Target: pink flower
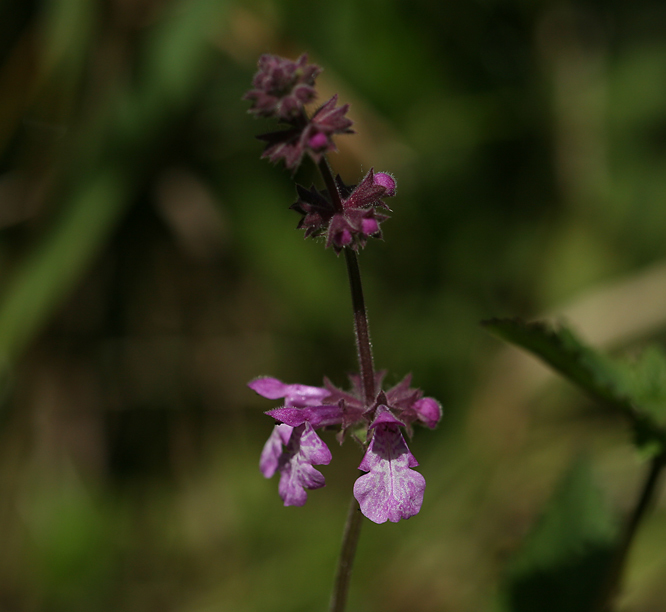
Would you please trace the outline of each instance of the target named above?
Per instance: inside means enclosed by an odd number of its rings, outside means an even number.
[[[401,519],[407,519],[419,512],[422,504],[425,487],[425,479],[421,474],[411,469],[419,465],[410,451],[399,428],[402,424],[389,410],[386,406],[380,405],[377,409],[375,419],[368,429],[374,430],[370,444],[358,469],[369,473],[360,477],[354,484],[354,494],[364,515],[375,523],[397,522]]]
[[[326,479],[313,465],[327,465],[331,460],[331,452],[314,430],[329,427],[340,427],[338,438],[341,443],[348,429],[365,428],[369,444],[359,468],[365,472],[354,484],[354,493],[365,516],[377,523],[409,518],[420,511],[426,479],[413,469],[419,465],[409,450],[400,428],[405,428],[411,436],[412,423],[419,422],[431,428],[440,420],[441,406],[434,398],[423,397],[422,391],[410,387],[411,377],[407,377],[386,392],[380,390],[384,372],[378,372],[375,378],[376,400],[370,407],[364,404],[359,376],[351,375],[352,389],[345,392],[326,380],[324,387],[283,383],[275,378],[265,377],[254,379],[248,386],[267,399],[284,399],[284,405],[266,412],[277,422],[261,453],[260,470],[267,479],[280,472],[279,493],[285,505],[305,505],[308,490],[324,487]]]

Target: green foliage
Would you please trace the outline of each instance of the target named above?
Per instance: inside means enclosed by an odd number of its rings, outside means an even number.
[[[588,459],[582,456],[570,468],[541,516],[508,567],[504,588],[505,607],[512,612],[589,612],[604,587],[608,569],[615,547],[618,532],[615,518],[595,483]]]
[[[485,327],[508,342],[520,346],[539,357],[566,377],[589,393],[607,402],[624,404],[625,400],[624,394],[615,364],[605,356],[584,345],[569,329],[562,325],[556,327],[546,323],[539,322],[527,323],[517,319],[492,319],[482,323]]]
[[[540,358],[572,382],[603,403],[615,407],[628,416],[634,428],[636,441],[640,449],[649,454],[660,454],[666,450],[666,358],[661,351],[653,347],[645,351],[638,360],[612,359],[584,344],[564,325],[555,326],[541,322],[526,323],[518,319],[492,319],[484,322],[485,327],[503,339],[528,351]]]
[[[626,359],[620,362],[620,372],[623,377],[628,396],[638,409],[634,415],[634,420],[636,443],[646,456],[655,456],[665,451],[663,432],[666,428],[666,356],[660,348],[655,346],[649,346],[635,359]]]
[[[97,605],[107,597],[107,574],[113,569],[114,559],[118,553],[121,516],[109,501],[98,499],[70,474],[55,486],[53,482],[48,482],[30,492],[24,500],[24,527],[26,538],[26,551],[39,586],[38,591],[53,610],[82,609],[91,604]]]

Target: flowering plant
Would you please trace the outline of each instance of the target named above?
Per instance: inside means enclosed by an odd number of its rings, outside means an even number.
[[[328,464],[333,457],[315,430],[338,427],[338,442],[351,436],[363,446],[365,452],[358,468],[365,473],[357,479],[353,488],[354,498],[349,514],[331,606],[331,610],[344,610],[347,587],[362,515],[377,523],[410,518],[420,511],[425,488],[425,478],[413,469],[419,464],[408,448],[403,431],[411,438],[415,422],[434,429],[441,417],[441,405],[411,386],[411,374],[385,392],[381,386],[386,372],[375,370],[357,255],[371,237],[382,238],[380,224],[387,220],[390,210],[383,200],[396,195],[396,182],[392,175],[371,169],[357,185],[347,185],[331,171],[326,154],[336,150],[333,136],[353,133],[351,120],[346,116],[350,105],[337,106],[337,94],[308,116],[305,106],[316,98],[315,81],[321,70],[303,55],[295,61],[264,54],[259,60],[252,89],[243,97],[252,104],[249,112],[260,117],[273,118],[285,125],[284,129],[259,136],[266,144],[262,157],[274,162],[282,161],[294,173],[305,157],[310,157],[319,169],[325,188],[297,186],[298,200],[290,207],[302,216],[297,227],[305,231],[305,237],[322,237],[326,248],[331,247],[338,256],[344,252],[350,283],[360,373],[350,376],[351,386],[349,392],[337,388],[325,377],[323,387],[284,383],[272,377],[259,377],[249,383],[249,387],[268,400],[284,400],[282,405],[267,412],[276,424],[261,453],[260,470],[267,479],[280,473],[279,492],[285,506],[303,506],[307,498],[306,491],[323,487],[325,478],[314,466]]]
[[[302,506],[306,500],[305,489],[315,489],[324,486],[324,477],[311,466],[330,463],[331,453],[314,431],[318,428],[340,425],[340,441],[348,430],[359,425],[372,435],[359,469],[369,472],[356,481],[354,493],[364,515],[376,523],[406,519],[419,512],[426,480],[412,469],[419,465],[409,450],[399,428],[404,427],[411,431],[411,423],[418,421],[433,429],[440,418],[441,408],[435,399],[422,397],[422,391],[409,388],[411,380],[409,376],[387,392],[379,391],[372,406],[366,407],[362,398],[359,377],[351,376],[353,392],[345,392],[335,387],[327,379],[323,388],[301,385],[286,385],[273,378],[258,378],[248,385],[259,394],[270,399],[285,398],[285,406],[266,412],[278,422],[265,446],[261,456],[260,467],[265,477],[270,478],[277,470],[281,474],[280,493],[285,505]],[[384,373],[377,374],[378,389]]]

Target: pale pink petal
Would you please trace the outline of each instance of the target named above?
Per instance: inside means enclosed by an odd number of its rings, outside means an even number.
[[[317,387],[299,384],[286,384],[272,377],[259,377],[248,383],[248,386],[257,393],[262,396],[269,399],[275,399],[286,398],[286,406],[308,406],[321,404],[323,399],[329,395],[329,391],[324,388]]]
[[[281,475],[279,486],[279,493],[285,506],[301,506],[305,504],[307,497],[305,489],[314,489],[323,487],[326,483],[323,475],[312,466],[316,464],[328,464],[331,460],[331,454],[328,448],[311,427],[308,422],[294,429],[286,449],[279,462],[279,468]]]
[[[397,425],[378,425],[375,429],[372,441],[358,469],[369,472],[361,477],[354,483],[354,495],[360,505],[362,513],[373,522],[381,524],[387,521],[397,522],[401,519],[407,519],[419,512],[422,504],[425,487],[425,480],[423,475],[409,468],[416,467],[418,463],[409,450]]]
[[[263,448],[260,459],[260,470],[265,478],[271,478],[274,474],[278,467],[280,457],[283,452],[283,446],[288,444],[293,429],[290,425],[280,424],[275,426]]]

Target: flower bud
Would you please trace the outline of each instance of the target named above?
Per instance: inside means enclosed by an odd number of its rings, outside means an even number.
[[[387,173],[380,172],[374,174],[373,180],[374,184],[384,187],[386,190],[385,197],[391,197],[396,194],[396,181],[391,175]]]
[[[308,147],[316,151],[327,148],[329,141],[328,137],[322,132],[318,132],[308,140]]]

